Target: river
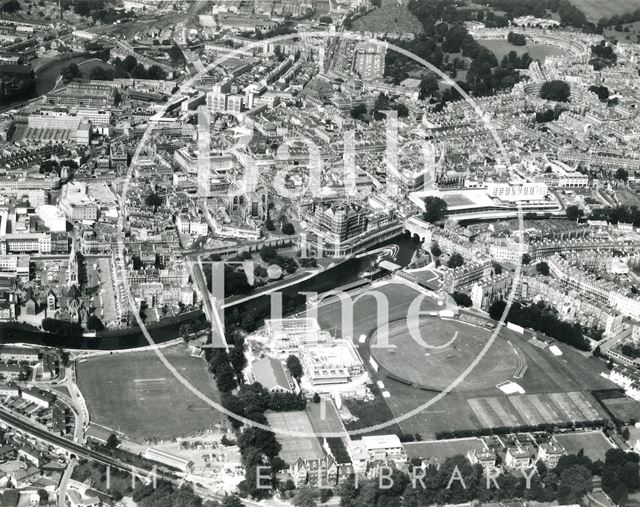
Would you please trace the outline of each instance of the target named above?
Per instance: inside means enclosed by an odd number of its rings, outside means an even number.
[[[289,315],[304,308],[305,302],[302,292],[324,292],[369,276],[379,271],[376,265],[383,260],[389,260],[405,267],[410,261],[417,247],[413,240],[403,235],[376,246],[373,252],[380,252],[360,257],[352,257],[331,267],[311,278],[282,290],[284,314]],[[57,347],[76,350],[119,350],[143,347],[150,345],[141,331],[135,328],[112,330],[99,333],[96,337],[86,337],[80,338],[55,335],[34,329],[29,329],[23,324],[0,322],[0,344],[27,343],[40,346]],[[163,321],[147,327],[155,342],[159,344],[178,338],[180,326],[185,321],[196,321],[205,324],[201,310],[174,318],[172,322]],[[260,324],[263,318],[270,314],[271,295],[264,295],[238,305],[226,311],[227,315],[237,308],[241,314],[252,312],[256,318],[256,323]],[[390,247],[382,252],[378,251],[385,246]]]

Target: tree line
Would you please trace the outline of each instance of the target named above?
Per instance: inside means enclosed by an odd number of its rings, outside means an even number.
[[[556,310],[542,302],[526,305],[516,302],[510,307],[506,320],[507,321],[525,328],[530,328],[541,332],[550,337],[584,351],[590,351],[589,341],[583,335],[583,330],[581,325],[577,323],[570,323],[559,319]],[[500,300],[493,303],[489,309],[489,314],[492,319],[496,320],[500,320],[506,308],[506,301]]]
[[[413,458],[406,474],[396,469],[389,476],[389,482],[377,479],[356,481],[353,477],[338,486],[336,490],[341,500],[340,507],[363,507],[367,506],[392,507],[420,507],[426,505],[460,504],[474,502],[497,502],[515,500],[546,502],[557,502],[561,504],[582,504],[583,497],[592,490],[594,477],[601,477],[603,489],[616,504],[623,504],[631,493],[637,492],[640,486],[640,477],[638,471],[638,454],[626,453],[618,449],[610,449],[605,456],[605,461],[593,461],[580,450],[577,454],[561,456],[556,467],[550,469],[541,461],[537,462],[533,470],[518,474],[502,473],[492,481],[487,481],[487,474],[480,464],[471,464],[464,455],[457,455],[446,459],[440,466],[430,465],[423,470],[418,470],[421,466],[421,460]],[[393,486],[387,489],[381,488],[381,483]]]

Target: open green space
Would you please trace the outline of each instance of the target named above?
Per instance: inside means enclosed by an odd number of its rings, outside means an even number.
[[[613,445],[601,431],[591,431],[587,432],[565,433],[556,435],[556,440],[564,447],[567,454],[577,454],[580,450],[584,450],[584,455],[595,461],[598,459],[604,461],[605,455],[608,450],[614,448]]]
[[[406,319],[391,323],[389,327],[388,347],[378,346],[382,341],[377,333],[373,334],[371,352],[374,358],[391,376],[419,387],[441,391],[453,384],[481,353],[486,344],[490,341],[493,331],[477,327],[459,321],[432,317],[423,319],[418,323],[409,324]],[[513,348],[503,336],[499,334],[472,374],[455,387],[456,391],[490,388],[503,381],[509,380],[518,368],[518,359]],[[413,327],[412,333],[409,326]]]
[[[581,10],[585,15],[589,21],[595,22],[604,17],[609,18],[615,15],[619,15],[631,12],[640,7],[640,0],[609,0],[605,2],[601,0],[570,0],[572,4]]]
[[[153,351],[144,351],[104,355],[79,362],[77,366],[77,383],[87,403],[91,420],[99,424],[124,433],[129,438],[140,441],[154,438],[166,439],[195,434],[213,428],[217,424],[225,421],[224,415],[201,400],[178,381],[159,359]],[[202,359],[190,356],[187,346],[180,345],[160,350],[162,354],[177,371],[198,389],[215,401],[219,401],[219,396],[205,363]]]
[[[344,400],[346,407],[360,419],[347,425],[348,429],[365,428],[376,424],[390,423],[385,432],[394,431],[398,424],[402,433],[418,433],[425,439],[434,438],[437,432],[487,428],[487,424],[467,401],[471,399],[493,399],[487,404],[494,405],[503,417],[519,410],[495,385],[494,381],[512,380],[522,386],[526,395],[543,394],[541,407],[536,409],[537,399],[527,398],[517,403],[528,410],[529,416],[523,417],[515,415],[515,425],[528,424],[538,419],[564,421],[600,419],[603,415],[589,394],[591,390],[610,389],[616,386],[599,374],[607,370],[605,362],[557,342],[563,356],[554,356],[549,350],[536,347],[528,342],[529,337],[503,328],[494,345],[465,381],[464,390],[455,390],[425,407],[438,393],[414,387],[388,376],[381,368],[378,373],[370,365],[370,343],[374,338],[379,311],[373,297],[368,292],[359,296],[353,306],[353,335],[360,354],[374,381],[381,380],[389,397],[384,399],[376,388],[374,402]],[[389,322],[406,318],[408,307],[421,293],[405,284],[391,283],[374,289],[387,298],[389,309]],[[405,372],[413,371],[434,379],[448,366],[429,361],[424,352],[415,356],[404,350],[398,353],[413,362],[404,368]],[[339,300],[323,304],[318,310],[318,319],[321,326],[332,333],[341,335],[343,326]],[[521,379],[512,378],[515,369],[511,358],[516,356],[510,342],[526,362],[526,369]],[[432,298],[424,298],[420,310],[432,310],[437,306]],[[475,341],[471,332],[456,339],[457,346],[461,351],[465,340]],[[470,352],[460,353],[460,367],[474,355],[473,346]],[[414,409],[420,409],[414,416],[398,420]],[[358,338],[362,333],[368,336],[366,343],[360,344]],[[488,332],[480,328],[472,328],[481,337]],[[501,368],[508,379],[496,374]],[[450,321],[436,321],[432,326],[446,322],[451,327]],[[561,393],[555,400],[546,395]],[[496,418],[495,424],[503,425],[504,421]],[[397,338],[408,344],[410,339]],[[501,361],[507,361],[509,366],[505,368]],[[461,329],[467,325],[458,323]],[[493,408],[492,416],[497,414]]]
[[[529,53],[530,57],[535,60],[543,61],[548,56],[555,56],[563,54],[563,50],[557,47],[549,45],[528,43],[524,46],[513,45],[505,39],[483,39],[479,43],[494,53],[499,61],[511,51],[515,51],[520,56],[525,53]]]
[[[601,401],[615,418],[623,422],[640,421],[640,403],[624,395],[619,397],[603,399]]]
[[[620,190],[616,190],[616,195],[619,201],[621,206],[640,206],[640,196],[636,192],[626,189],[622,189]]]
[[[382,5],[353,21],[352,30],[357,31],[372,32],[421,33],[423,30],[422,24],[406,5],[400,4],[394,0],[382,0]]]

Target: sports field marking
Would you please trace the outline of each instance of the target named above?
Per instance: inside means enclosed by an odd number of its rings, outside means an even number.
[[[593,406],[584,394],[579,392],[570,392],[568,394],[571,399],[574,403],[580,410],[586,419],[598,419],[600,416],[597,410],[595,410]]]
[[[535,408],[527,396],[514,396],[509,398],[509,400],[520,414],[524,418],[528,424],[539,424],[545,422],[544,418]]]
[[[557,422],[559,420],[557,416],[553,410],[548,406],[543,403],[542,399],[545,395],[530,395],[530,400],[534,406],[542,416],[547,423]]]
[[[569,420],[574,421],[581,420],[582,416],[581,412],[571,402],[570,398],[563,393],[552,393],[548,395],[552,401],[560,408],[565,415],[569,417]]]
[[[492,419],[483,405],[482,400],[478,399],[468,399],[468,403],[480,421],[481,425],[485,427],[494,427]]]
[[[508,409],[509,408],[505,403],[506,400],[501,398],[489,398],[488,402],[490,405],[496,412],[500,418],[503,426],[516,426],[520,424],[520,422],[517,417],[512,414]]]
[[[136,383],[142,383],[151,382],[149,383],[156,382],[166,382],[166,377],[161,377],[163,378],[159,378],[139,379],[133,379],[133,382]]]
[[[512,348],[517,358],[517,365],[515,370],[513,374],[513,378],[518,379],[522,379],[526,373],[528,366],[527,362],[526,357],[518,345],[514,345],[511,341],[508,341]]]
[[[282,447],[280,455],[287,463],[291,463],[299,457],[306,459],[320,458],[324,456],[324,452],[317,438],[313,437],[287,437],[277,436],[278,441]],[[306,412],[266,412],[266,416],[270,426],[281,430],[302,432],[309,433],[313,433],[313,427],[308,415]]]

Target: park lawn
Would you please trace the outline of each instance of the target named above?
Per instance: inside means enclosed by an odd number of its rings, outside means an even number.
[[[113,70],[114,68],[113,66],[99,59],[95,58],[90,60],[85,61],[78,64],[79,69],[81,72],[84,79],[90,79],[91,71],[96,68],[101,68],[107,70]]]
[[[585,455],[594,461],[599,459],[604,461],[606,452],[614,447],[613,445],[601,431],[586,431],[588,432],[564,433],[555,435],[557,442],[563,446],[567,454],[576,454],[582,449]]]
[[[581,10],[586,16],[588,20],[597,23],[599,19],[604,17],[609,18],[615,15],[620,15],[625,13],[632,12],[640,7],[640,0],[610,0],[606,1],[598,0],[570,0],[572,4]]]
[[[480,44],[494,53],[499,62],[511,51],[515,51],[520,56],[525,53],[529,53],[530,57],[534,59],[543,61],[546,56],[555,56],[563,54],[563,50],[553,46],[541,44],[528,44],[524,46],[517,46],[510,43],[505,39],[487,39],[480,41]]]
[[[640,206],[640,196],[635,192],[631,190],[625,189],[620,190],[616,190],[616,195],[619,200],[620,204],[624,206]]]
[[[86,401],[92,421],[125,434],[127,438],[138,441],[145,441],[153,439],[168,439],[196,434],[208,430],[225,421],[224,415],[200,399],[175,378],[153,351],[107,354],[79,362],[77,366],[77,383]],[[221,399],[203,359],[190,356],[185,344],[160,350],[175,369],[199,390],[217,403]]]
[[[382,6],[374,9],[363,16],[353,21],[353,31],[378,32],[419,33],[422,33],[423,29],[422,24],[414,14],[412,14],[406,5],[400,5],[393,0],[383,0]]]
[[[636,421],[640,421],[640,403],[624,395],[619,397],[605,399],[601,401],[616,419],[623,422]]]
[[[382,396],[380,391],[376,385],[371,385],[371,391],[375,398],[371,401],[366,401],[351,399],[345,399],[343,402],[351,413],[357,420],[346,422],[345,426],[349,432],[359,431],[364,435],[369,435],[398,434],[402,432],[399,426],[393,421],[394,415]],[[381,424],[385,425],[384,427],[370,431],[360,431]]]
[[[483,358],[477,368],[470,373],[463,391],[455,390],[411,417],[398,421],[407,413],[422,406],[438,394],[433,391],[416,388],[389,377],[382,370],[375,372],[370,364],[370,343],[375,336],[377,308],[372,297],[362,295],[354,305],[353,336],[358,337],[362,334],[368,336],[365,344],[355,343],[373,382],[381,380],[390,396],[384,399],[377,388],[373,389],[375,400],[368,402],[344,399],[345,406],[360,420],[346,424],[347,429],[351,431],[385,423],[390,425],[373,433],[388,433],[397,431],[398,425],[401,433],[419,433],[424,439],[435,438],[436,432],[469,429],[479,429],[485,427],[466,400],[474,398],[500,397],[503,393],[493,385],[482,381],[484,370],[498,359],[503,360],[500,354]],[[523,378],[517,381],[525,390],[527,394],[580,392],[615,388],[613,384],[599,374],[607,369],[604,361],[582,353],[561,343],[555,343],[564,354],[556,358],[548,349],[542,350],[529,343],[530,334],[523,336],[503,328],[495,346],[512,347],[505,342],[510,341],[525,355],[527,368]],[[393,322],[406,316],[409,305],[420,293],[403,283],[391,283],[375,289],[387,297],[389,305],[389,321]],[[322,328],[337,336],[342,335],[340,303],[334,302],[322,306],[318,311],[318,319]],[[424,311],[434,309],[433,301],[427,298],[421,306]],[[416,357],[417,363],[410,366],[417,368],[421,358]],[[433,367],[425,370],[437,375]],[[477,382],[477,388],[473,387],[474,378]],[[511,377],[511,367],[507,374]]]

